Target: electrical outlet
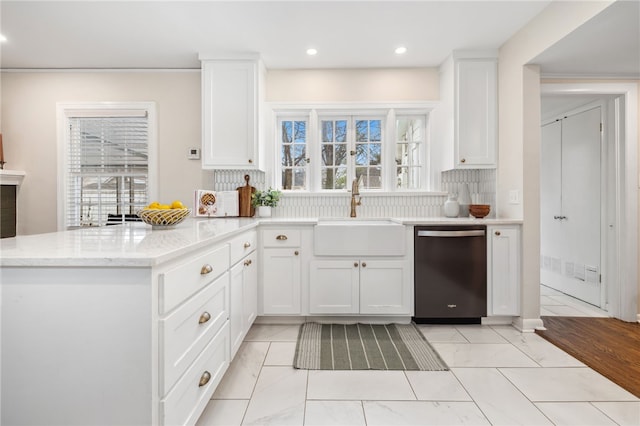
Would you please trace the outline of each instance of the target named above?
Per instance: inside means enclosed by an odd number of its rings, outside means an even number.
[[[520,203],[519,196],[519,191],[517,190],[510,190],[508,194],[509,198],[509,203],[512,204],[518,204]]]
[[[188,159],[196,160],[200,159],[200,149],[198,148],[193,147],[188,149]]]

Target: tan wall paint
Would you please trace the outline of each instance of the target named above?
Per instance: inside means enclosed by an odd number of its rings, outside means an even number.
[[[298,101],[317,102],[368,101],[374,102],[393,101],[416,101],[439,100],[439,77],[437,68],[413,68],[411,69],[342,69],[312,70],[269,70],[267,78],[266,100],[277,102],[293,102]]]
[[[553,2],[502,46],[499,53],[499,123],[498,210],[500,217],[524,219],[522,242],[523,248],[522,277],[523,281],[521,321],[525,324],[529,319],[533,325],[539,317],[539,208],[539,147],[540,143],[539,126],[541,119],[539,109],[531,108],[540,102],[540,84],[539,73],[535,67],[524,67],[535,57],[609,6],[611,1],[597,2]],[[518,190],[522,196],[522,203],[518,205],[508,204],[508,190]]]
[[[200,72],[194,72],[25,72],[20,73],[6,72],[1,74],[2,96],[2,129],[7,168],[26,171],[26,176],[19,192],[18,207],[19,212],[18,235],[52,232],[57,228],[56,208],[57,204],[57,131],[56,102],[117,101],[152,101],[156,103],[158,122],[158,164],[159,170],[158,199],[168,201],[179,199],[191,203],[194,188],[204,184],[205,174],[201,169],[200,162],[186,159],[187,148],[200,146],[201,109],[200,104]]]

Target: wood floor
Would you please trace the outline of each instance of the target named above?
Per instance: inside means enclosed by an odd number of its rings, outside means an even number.
[[[636,396],[640,398],[640,323],[630,323],[611,318],[567,317],[550,316],[542,316],[546,330],[537,330],[536,333]]]

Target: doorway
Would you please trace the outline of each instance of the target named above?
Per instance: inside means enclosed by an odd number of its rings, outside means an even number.
[[[606,247],[601,238],[606,217],[607,192],[602,190],[607,187],[607,139],[603,137],[605,100],[601,99],[573,109],[565,109],[543,122],[541,133],[541,194],[540,199],[541,219],[541,266],[540,270],[541,284],[548,289],[541,288],[541,294],[552,300],[560,297],[553,290],[577,300],[606,311],[606,281],[602,282],[602,256]],[[546,311],[561,313],[569,308],[556,308],[552,304]],[[569,106],[575,99],[567,98],[566,102]],[[541,305],[549,301],[541,298]],[[562,103],[563,97],[554,100]],[[543,109],[549,102],[543,101]]]
[[[589,110],[593,116],[600,115],[603,123],[602,141],[600,147],[600,161],[599,184],[592,182],[589,187],[599,189],[600,205],[594,209],[600,216],[600,225],[593,225],[593,216],[588,231],[592,235],[591,240],[600,240],[594,260],[581,261],[565,259],[554,263],[553,254],[545,254],[545,245],[541,239],[541,281],[547,280],[545,269],[554,269],[564,275],[579,278],[577,295],[588,300],[597,312],[606,311],[606,315],[629,321],[636,321],[638,292],[636,263],[638,254],[637,241],[637,157],[637,88],[636,84],[614,83],[577,83],[573,84],[542,84],[541,91],[543,104],[554,97],[562,96],[564,104],[561,109],[555,104],[555,119],[568,126],[572,124],[568,117],[575,116],[576,121],[585,120],[588,115],[579,114]],[[545,180],[554,173],[541,164],[541,235],[544,231],[543,216],[548,214],[550,203],[544,202]],[[557,228],[570,220],[570,215],[560,213],[551,215],[551,220]],[[543,106],[542,125],[555,121]],[[541,287],[541,306],[543,311],[548,291],[551,287]],[[578,167],[585,161],[579,160],[566,167]],[[559,167],[555,166],[555,175],[562,174],[562,162]],[[561,293],[566,295],[576,289],[566,288]],[[572,213],[587,216],[578,209]],[[590,196],[599,191],[591,191],[586,194]],[[600,262],[599,266],[587,263]],[[580,234],[575,239],[585,239]],[[599,113],[596,105],[601,105]],[[596,314],[582,316],[601,316]],[[564,189],[571,192],[571,188]]]

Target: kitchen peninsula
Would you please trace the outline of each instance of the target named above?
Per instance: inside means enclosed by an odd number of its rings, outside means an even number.
[[[269,318],[269,309],[282,309],[283,304],[275,305],[282,293],[267,294],[270,273],[289,275],[291,285],[297,285],[297,307],[285,314],[303,321],[310,316],[309,268],[313,259],[313,230],[318,218],[264,219],[242,218],[218,219],[189,219],[172,229],[157,230],[141,223],[85,228],[61,232],[4,239],[0,243],[2,358],[1,418],[3,424],[194,424],[225,372],[247,331],[259,314]],[[402,297],[409,296],[409,305],[402,305],[403,319],[410,320],[413,300],[412,241],[413,224],[485,224],[489,229],[520,229],[519,221],[488,219],[399,218],[389,220],[406,227],[406,252],[399,263],[404,267]],[[299,269],[284,270],[290,259]],[[379,311],[379,318],[387,319],[385,311]],[[373,256],[370,266],[382,258]],[[519,283],[511,283],[518,295]],[[286,263],[278,263],[284,254]],[[364,318],[356,313],[351,318]]]

